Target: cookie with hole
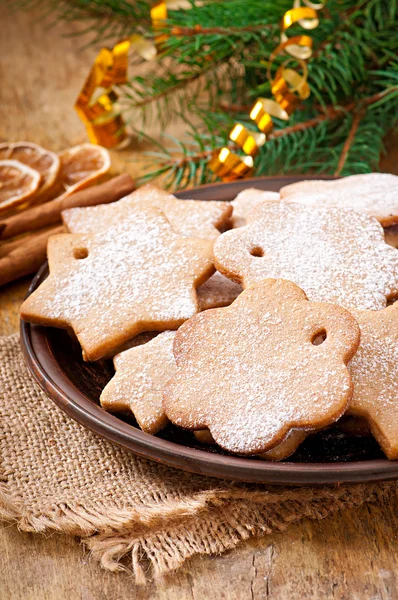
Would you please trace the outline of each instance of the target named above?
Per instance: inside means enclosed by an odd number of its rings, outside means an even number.
[[[388,299],[398,294],[398,251],[385,243],[383,229],[375,218],[349,209],[333,208],[314,208],[295,203],[279,201],[263,203],[249,213],[246,226],[226,232],[219,237],[214,246],[215,265],[218,271],[245,288],[265,278],[283,278],[294,282],[304,290],[310,300],[332,302],[349,309],[378,310],[386,307]]]
[[[21,316],[23,320],[47,326],[73,329],[82,347],[84,360],[94,361],[115,352],[126,341],[143,331],[161,331],[175,329],[200,310],[196,291],[214,272],[212,252],[213,241],[177,235],[161,210],[153,206],[131,213],[116,225],[99,234],[65,234],[54,236],[48,242],[49,277],[26,299],[21,308]]]
[[[347,310],[331,304],[310,302],[303,291],[292,282],[280,279],[266,279],[248,288],[228,307],[209,310],[194,316],[179,329],[175,336],[174,349],[177,369],[163,390],[163,407],[170,421],[176,425],[192,431],[208,429],[218,445],[230,452],[245,455],[259,454],[270,450],[285,439],[291,430],[305,430],[322,428],[337,420],[345,411],[352,396],[352,385],[347,365],[357,349],[360,337],[359,328],[355,320]],[[323,343],[313,344],[323,334]]]

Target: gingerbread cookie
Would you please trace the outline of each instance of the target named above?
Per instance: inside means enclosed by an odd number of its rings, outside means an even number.
[[[114,357],[115,375],[103,390],[100,398],[101,406],[109,412],[133,414],[142,430],[153,435],[166,426],[168,421],[162,406],[162,388],[164,384],[173,374],[176,367],[172,349],[175,333],[174,331],[166,331],[148,342],[125,351]]]
[[[280,461],[285,459],[292,455],[297,449],[300,444],[304,441],[308,434],[306,431],[293,430],[288,433],[285,439],[272,449],[264,453],[259,454],[258,457],[263,460],[276,461]],[[212,445],[216,443],[209,430],[200,430],[198,431],[194,431],[194,436],[199,442],[208,445]]]
[[[284,460],[294,454],[297,449],[301,443],[305,440],[309,433],[305,431],[295,430],[291,430],[288,434],[285,439],[276,446],[270,450],[266,452],[259,455],[259,458],[269,461],[274,461],[276,462]]]
[[[21,316],[24,320],[48,326],[73,329],[83,349],[83,355],[86,360],[96,360],[115,351],[130,338],[144,331],[162,331],[176,328],[199,310],[196,289],[214,272],[212,257],[213,241],[181,236],[175,233],[162,211],[155,207],[150,207],[144,210],[135,211],[118,224],[102,233],[82,235],[65,234],[51,237],[48,244],[48,253],[50,276],[26,299],[21,308]]]
[[[317,209],[294,203],[278,202],[266,202],[250,212],[246,226],[223,234],[214,245],[215,265],[218,271],[245,287],[267,277],[283,278],[293,281],[303,289],[310,300],[333,302],[347,308],[376,310],[386,307],[387,299],[398,295],[398,252],[385,243],[382,226],[373,217],[347,209]]]
[[[231,203],[233,207],[233,212],[231,220],[232,226],[234,228],[238,228],[245,225],[247,216],[250,211],[261,203],[268,201],[276,201],[280,199],[279,193],[269,191],[265,191],[254,188],[248,188],[239,193]]]
[[[164,213],[177,233],[191,237],[197,237],[213,240],[220,235],[219,229],[225,229],[229,222],[229,218],[232,213],[232,207],[229,202],[211,201],[207,202],[191,200],[179,200],[165,191],[151,185],[145,185],[118,201],[111,204],[69,209],[62,212],[63,221],[70,233],[95,233],[103,231],[119,222],[132,212],[152,206],[160,208]]]
[[[332,181],[322,180],[307,180],[284,186],[280,191],[281,199],[301,203],[313,207],[334,207],[349,208],[366,213],[378,219],[384,227],[398,223],[398,176],[384,173],[370,173],[372,174],[355,175]]]
[[[359,311],[354,313],[361,329],[361,341],[358,351],[349,364],[349,368],[354,386],[354,393],[347,414],[352,415],[366,419],[374,436],[389,459],[398,459],[398,401],[397,397],[398,385],[398,305],[393,305],[381,311]]]
[[[345,410],[352,395],[352,384],[346,365],[357,349],[359,342],[359,327],[349,312],[335,305],[309,302],[301,289],[290,281],[267,279],[244,291],[229,307],[209,310],[197,315],[185,323],[176,334],[173,348],[178,369],[163,390],[163,406],[167,416],[176,425],[193,430],[209,429],[217,444],[231,452],[243,454],[257,454],[269,450],[285,439],[291,429],[309,429],[323,427],[339,418]],[[327,339],[320,345],[314,345],[313,340],[323,331]]]
[[[232,303],[242,291],[242,287],[219,273],[220,272],[215,272],[197,291],[200,311],[204,310],[226,306]]]

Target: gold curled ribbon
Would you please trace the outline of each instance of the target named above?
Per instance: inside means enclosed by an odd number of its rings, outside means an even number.
[[[303,4],[307,7],[316,11],[320,10],[324,7],[325,3],[325,2],[318,3],[314,3],[308,0],[303,0]],[[303,18],[303,19],[298,20],[299,25],[304,28],[307,29],[311,29],[315,27],[308,26],[308,24],[307,19]],[[300,0],[294,0],[293,7],[294,8],[300,8],[301,2]]]
[[[288,120],[289,116],[285,109],[280,104],[274,100],[265,98],[258,98],[250,111],[249,116],[256,124],[260,131],[266,134],[272,130],[273,126],[272,116],[283,120]]]
[[[311,57],[313,42],[311,37],[305,34],[288,37],[285,33],[293,24],[297,23],[306,30],[314,29],[320,24],[316,11],[324,7],[324,3],[314,3],[309,0],[303,0],[304,8],[300,4],[300,0],[294,0],[293,8],[287,11],[282,18],[281,25],[280,43],[271,54],[267,66],[267,76],[270,82],[273,99],[263,98],[258,98],[250,110],[249,117],[257,126],[261,133],[257,134],[248,130],[242,123],[236,123],[229,134],[229,139],[237,145],[248,156],[239,156],[226,147],[214,151],[208,166],[217,176],[225,180],[248,176],[252,172],[253,164],[253,158],[258,152],[260,147],[266,143],[266,137],[272,130],[274,126],[273,118],[288,120],[290,115],[301,101],[309,97],[310,93],[310,88],[307,81],[308,71],[306,60]],[[277,68],[274,78],[271,76],[273,63],[276,57],[285,52],[291,56]],[[301,72],[288,66],[292,60],[299,64]]]
[[[298,8],[293,8],[287,11],[284,15],[281,22],[281,32],[283,33],[296,22],[300,22],[300,25],[305,29],[309,30],[314,29],[319,25],[319,21],[317,13],[314,9],[307,7],[296,7]]]
[[[234,142],[248,155],[253,157],[258,153],[259,149],[266,142],[266,137],[264,133],[258,133],[250,131],[241,123],[237,123],[229,133],[229,139]]]
[[[119,42],[111,49],[107,48],[102,48],[95,59],[94,64],[76,101],[75,108],[82,121],[85,123],[89,138],[91,142],[100,144],[108,148],[114,147],[125,140],[127,136],[123,120],[118,113],[117,105],[118,95],[112,88],[113,85],[122,84],[127,81],[128,57],[131,41],[127,39]]]
[[[75,103],[75,109],[86,127],[90,141],[111,148],[118,145],[127,138],[124,122],[117,105],[119,95],[113,89],[113,85],[122,85],[127,82],[128,62],[129,51],[133,50],[146,61],[152,60],[157,56],[158,46],[168,37],[161,31],[167,18],[168,8],[175,10],[193,8],[189,0],[161,0],[152,4],[150,11],[154,40],[148,39],[139,34],[134,34],[127,38],[120,41],[112,48],[103,48],[99,51],[91,70]]]
[[[208,164],[210,169],[221,178],[231,180],[247,176],[251,173],[254,165],[253,158],[250,156],[245,156],[241,157],[234,153],[228,147],[224,147],[219,150],[215,150]]]

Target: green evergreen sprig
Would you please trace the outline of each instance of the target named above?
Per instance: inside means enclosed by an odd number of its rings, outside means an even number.
[[[158,33],[166,34],[156,60],[149,65],[144,76],[132,75],[127,85],[120,88],[121,104],[125,120],[131,124],[142,121],[137,134],[144,136],[148,123],[155,120],[163,126],[177,116],[187,121],[189,133],[185,140],[163,138],[151,154],[153,166],[143,179],[162,176],[168,185],[175,188],[212,181],[215,177],[207,168],[208,159],[216,148],[227,145],[238,151],[228,140],[228,133],[234,122],[242,122],[249,128],[257,130],[247,115],[256,97],[271,97],[270,84],[266,75],[269,56],[279,42],[279,22],[285,11],[292,7],[292,0],[216,0],[192,1],[190,10],[170,10],[161,31],[154,32],[151,25],[149,0],[20,0],[19,4],[27,8],[38,6],[57,19],[84,23],[83,30],[92,32],[95,43],[136,33],[152,38]],[[309,32],[314,42],[313,55],[308,61],[308,79],[312,94],[294,113],[288,122],[278,122],[254,161],[256,174],[311,172],[335,175],[368,172],[377,167],[386,133],[397,126],[398,71],[397,0],[329,0],[319,14],[319,27]],[[304,33],[298,23],[289,29],[289,35]],[[285,60],[285,56],[274,60],[273,71]],[[134,65],[142,61],[135,55]]]

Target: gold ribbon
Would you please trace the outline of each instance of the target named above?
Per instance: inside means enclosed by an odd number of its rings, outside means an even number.
[[[232,152],[229,148],[224,147],[219,151],[217,150],[213,152],[213,155],[208,164],[209,168],[225,180],[231,180],[250,175],[254,165],[252,156],[247,156],[241,157]]]
[[[133,34],[129,38],[121,40],[112,48],[102,48],[96,58],[91,70],[75,103],[75,108],[80,118],[85,124],[90,141],[111,148],[117,146],[127,138],[126,128],[118,106],[118,95],[112,86],[125,84],[127,80],[129,51],[133,51],[140,55],[144,60],[151,60],[155,58],[158,51],[158,47],[167,37],[164,33],[160,33],[166,19],[168,8],[175,10],[182,8],[187,9],[193,6],[186,0],[162,0],[154,3],[150,10],[154,40],[150,40],[139,34]]]
[[[304,6],[300,6],[300,0],[294,0],[293,8],[287,11],[282,18],[280,26],[280,43],[271,54],[267,66],[267,76],[270,82],[273,99],[258,98],[251,109],[249,114],[250,118],[260,130],[261,134],[250,131],[240,123],[236,123],[229,134],[229,139],[242,149],[247,156],[241,156],[234,153],[228,148],[224,147],[214,152],[208,166],[217,176],[223,179],[231,179],[247,176],[252,172],[253,162],[252,158],[258,153],[260,147],[266,143],[266,137],[272,130],[274,125],[272,117],[287,121],[299,103],[310,96],[310,88],[307,82],[308,72],[306,61],[312,54],[312,38],[305,34],[288,37],[286,31],[297,22],[303,29],[310,30],[316,28],[319,24],[318,16],[316,11],[324,7],[324,3],[314,3],[309,0],[303,0]],[[278,67],[272,78],[272,65],[276,57],[286,52],[290,57]],[[300,71],[289,67],[291,61],[299,64]],[[251,168],[247,163],[247,158],[251,158]]]
[[[131,39],[119,41],[112,49],[102,48],[97,56],[87,79],[75,103],[75,109],[86,127],[89,138],[92,143],[100,144],[108,148],[114,147],[125,140],[127,136],[123,119],[118,113],[117,101],[119,95],[112,89],[113,85],[127,83],[128,55],[131,44]]]

